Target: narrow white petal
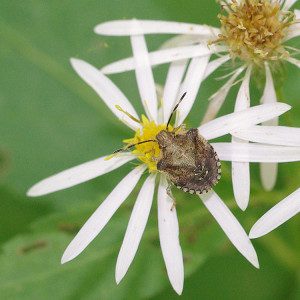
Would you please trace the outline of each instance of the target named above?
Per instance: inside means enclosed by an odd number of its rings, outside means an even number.
[[[276,183],[277,177],[278,166],[276,163],[272,164],[268,163],[260,163],[260,175],[263,186],[265,190],[269,191],[273,189]],[[267,103],[277,103],[277,97],[269,64],[266,61],[265,65],[266,81],[261,101],[262,104]],[[277,126],[279,121],[277,117],[262,123],[264,125]],[[270,144],[266,141],[270,138],[265,136],[266,140],[261,143]],[[280,142],[276,145],[282,145]],[[289,144],[282,144],[287,145]],[[276,130],[277,132],[277,127]]]
[[[71,61],[72,66],[78,74],[88,85],[92,87],[97,94],[101,97],[104,102],[113,113],[124,123],[134,130],[137,130],[140,125],[129,118],[123,113],[119,111],[116,107],[117,104],[136,118],[139,119],[137,114],[135,110],[129,101],[113,82],[93,66],[86,62],[82,60],[72,58]]]
[[[146,43],[145,39],[143,35],[138,35],[136,36],[131,36],[130,38],[134,57],[136,78],[137,82],[142,103],[147,114],[149,119],[154,120],[157,124],[158,118],[158,107],[157,98],[154,80],[152,70],[150,64],[148,52]]]
[[[241,162],[232,162],[232,178],[233,188],[235,199],[239,207],[244,211],[247,207],[249,202],[250,192],[250,170],[249,163]],[[249,87],[251,71],[251,67],[248,67],[239,90],[238,93],[235,105],[235,112],[241,111],[250,107],[250,94]],[[239,138],[232,137],[232,143],[248,143],[248,141],[237,139]]]
[[[258,105],[242,111],[233,113],[220,117],[202,125],[198,128],[201,135],[208,140],[216,138],[238,130],[246,128],[260,123],[273,118],[282,114],[289,110],[292,107],[287,104],[283,103],[267,103],[269,104]]]
[[[164,91],[164,87],[160,84],[159,83],[155,83],[155,88],[157,96],[158,99],[162,99]]]
[[[63,255],[60,263],[65,263],[73,259],[81,253],[92,241],[101,231],[111,218],[116,211],[129,195],[137,184],[145,169],[145,164],[137,167],[133,170],[125,177],[122,180],[113,190],[92,215],[83,226],[68,246]]]
[[[155,185],[155,181],[156,175],[150,175],[146,180],[143,185],[139,193],[138,197],[136,201],[129,221],[124,239],[118,256],[116,267],[116,282],[119,283],[125,275],[133,260],[136,253],[146,225],[149,215],[151,208],[153,197]]]
[[[299,0],[285,0],[285,2],[282,8],[282,10],[287,11]]]
[[[266,191],[271,191],[274,187],[276,183],[277,176],[278,170],[278,164],[276,163],[261,163],[260,166],[260,173],[261,181],[263,186]]]
[[[241,144],[225,143],[211,143],[218,155],[220,160],[228,161],[245,162],[285,162],[300,161],[300,147],[294,147],[278,146],[255,144]]]
[[[71,187],[90,180],[97,177],[112,171],[132,160],[136,157],[128,153],[110,158],[112,159],[106,160],[107,155],[71,168],[63,171],[59,173],[45,179],[39,182],[33,186],[28,190],[27,195],[32,197],[44,195]]]
[[[257,238],[262,236],[270,232],[287,221],[288,220],[300,212],[300,189],[297,190],[284,199],[272,208],[266,213],[255,223],[250,232],[249,235],[250,238]]]
[[[218,113],[222,106],[232,86],[237,78],[241,73],[244,69],[244,67],[240,67],[242,68],[237,69],[231,77],[215,94],[210,97],[210,101],[204,117],[203,116],[202,124],[204,124],[214,119]]]
[[[205,79],[209,76],[217,69],[222,65],[227,62],[230,58],[230,55],[224,55],[210,62],[207,66],[206,71],[205,69],[204,79]]]
[[[296,146],[300,147],[300,128],[289,127],[281,126],[251,126],[251,127],[239,130],[231,133],[234,136],[244,140],[248,140],[254,142],[274,145],[291,146]]]
[[[249,202],[250,192],[250,170],[249,163],[239,162],[232,162],[232,178],[233,188],[235,199],[239,207],[244,211],[247,207]]]
[[[268,103],[273,103],[277,102],[277,98],[273,80],[270,68],[268,63],[265,63],[266,82],[261,100],[262,105],[263,104]]]
[[[223,47],[213,46],[215,47],[209,47],[209,49],[207,45],[199,44],[195,45],[173,48],[169,49],[158,50],[153,52],[149,52],[150,64],[153,66],[168,63],[174,61],[183,60],[189,58],[205,56],[218,52],[223,50]],[[135,66],[134,59],[133,57],[129,57],[112,63],[102,68],[101,71],[106,74],[110,74],[119,73],[127,71],[134,70]]]
[[[184,275],[184,271],[182,251],[180,246],[179,239],[179,229],[177,217],[176,210],[173,204],[173,200],[168,196],[167,191],[167,187],[168,185],[164,176],[161,176],[161,179],[158,191],[158,221],[159,235],[161,248],[167,271],[169,279],[175,291],[180,295],[183,289]]]
[[[287,27],[287,32],[283,40],[284,42],[299,36],[300,34],[300,25],[299,23],[296,23],[292,24],[288,29]]]
[[[210,58],[210,56],[206,56],[204,57],[197,57],[192,59],[189,66],[184,80],[181,86],[179,94],[180,95],[187,93],[181,104],[178,108],[176,112],[176,126],[181,125],[189,113],[196,99],[204,74]]]
[[[257,268],[259,268],[259,264],[256,252],[250,240],[241,225],[232,213],[224,203],[214,191],[211,191],[206,194],[200,196],[204,204],[216,220],[229,239],[241,254],[252,264]]]
[[[183,61],[178,61],[172,62],[169,68],[166,81],[162,101],[163,99],[163,109],[164,119],[163,117],[164,122],[167,122],[177,99],[178,93],[179,88],[182,81],[182,79],[186,69],[188,60],[181,60]]]
[[[295,23],[291,25],[291,26],[287,28],[287,33],[285,37],[284,36],[284,41],[291,39],[300,35],[300,26],[299,22],[295,22]],[[296,21],[300,19],[300,10],[296,9],[294,11]]]
[[[215,36],[212,34],[208,35],[176,35],[176,36],[169,39],[160,46],[160,49],[174,48],[175,47],[184,46],[201,43],[206,42],[211,39],[218,36]]]
[[[235,106],[235,112],[244,110],[249,108],[250,106],[250,95],[249,88],[251,72],[251,67],[248,67],[245,73],[242,83],[238,92],[236,101]]]
[[[140,25],[137,25],[136,20],[114,20],[97,25],[94,29],[95,33],[102,35],[123,36],[127,36],[145,34],[166,34],[182,34],[205,35],[218,35],[220,32],[220,30],[211,26],[194,24],[190,23],[173,22],[167,21],[145,20],[138,20]]]
[[[299,68],[300,68],[300,60],[296,59],[292,57],[288,57],[290,58],[286,58],[287,61]]]

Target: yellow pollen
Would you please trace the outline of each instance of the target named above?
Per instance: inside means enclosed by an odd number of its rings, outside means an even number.
[[[135,133],[133,138],[122,140],[126,145],[125,147],[145,141],[150,140],[156,140],[156,135],[161,131],[166,129],[166,124],[157,124],[153,121],[149,121],[143,114],[141,123],[143,129],[138,129]],[[157,142],[148,142],[136,146],[132,153],[137,156],[138,159],[147,165],[150,172],[154,172],[157,171],[157,163],[160,156],[160,150]],[[173,127],[169,125],[168,131],[172,131]]]
[[[289,52],[284,48],[283,41],[289,26],[295,22],[295,16],[291,11],[285,12],[281,10],[280,5],[278,1],[262,0],[241,0],[239,4],[234,0],[231,3],[227,8],[227,14],[218,16],[221,23],[221,33],[218,39],[211,43],[227,44],[232,58],[238,58],[247,63],[252,63],[263,66],[263,61],[272,61],[281,59],[289,56]]]

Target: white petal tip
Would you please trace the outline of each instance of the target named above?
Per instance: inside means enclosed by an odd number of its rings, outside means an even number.
[[[290,105],[285,103],[279,102],[277,103],[280,103],[283,109],[283,111],[287,111],[291,109],[293,107]]]
[[[259,262],[257,257],[251,262],[252,264],[255,268],[260,269],[260,267]]]
[[[94,32],[95,33],[101,35],[101,34],[105,34],[105,27],[106,23],[102,23],[104,24],[99,24],[95,26],[93,30]]]
[[[61,260],[61,264],[64,264],[70,261],[76,257],[71,256],[65,252],[62,257]]]
[[[70,260],[68,260],[63,256],[61,259],[61,264],[64,264],[68,262]]]
[[[254,254],[247,258],[252,265],[256,268],[259,269],[260,267],[257,255],[256,254],[255,252]]]
[[[35,192],[33,188],[32,188],[28,190],[26,194],[27,197],[34,197],[38,196],[38,193]]]
[[[265,191],[269,192],[273,190],[275,186],[276,182],[270,184],[262,182],[263,187]]]
[[[125,275],[126,274],[121,274],[119,270],[116,270],[115,276],[115,280],[117,285],[120,284],[120,283],[124,277]]]
[[[172,285],[173,287],[173,288],[178,295],[181,295],[183,291],[183,285],[177,286]]]
[[[255,239],[260,237],[264,234],[261,234],[258,232],[253,228],[250,230],[249,237],[251,239]]]
[[[243,211],[245,211],[247,209],[248,205],[248,203],[244,204],[240,203],[237,203],[238,207]]]
[[[40,196],[45,195],[48,193],[42,190],[44,189],[40,189],[42,188],[37,184],[33,186],[27,191],[26,195],[29,197],[36,197]]]
[[[78,63],[83,62],[79,59],[75,58],[70,58],[70,62],[73,68],[75,68]]]

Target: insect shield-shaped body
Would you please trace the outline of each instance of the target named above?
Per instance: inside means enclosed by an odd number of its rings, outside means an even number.
[[[178,188],[191,194],[204,194],[209,190],[217,183],[221,176],[221,164],[216,153],[213,148],[199,133],[197,129],[191,129],[187,131],[171,131],[163,130],[157,134],[156,138],[161,152],[161,157],[157,164],[157,170],[158,170],[166,174],[168,179]]]
[[[114,151],[113,155],[123,151],[127,151],[133,147],[137,148],[144,144],[155,143],[158,147],[151,147],[138,153],[143,155],[141,159],[144,163],[148,163],[149,170],[155,171],[157,170],[167,175],[168,180],[176,186],[176,187],[192,194],[204,194],[209,190],[217,183],[221,176],[221,164],[216,153],[213,148],[199,133],[197,129],[186,130],[183,125],[172,130],[168,130],[171,119],[186,94],[184,93],[174,108],[166,125],[162,130],[156,131],[155,136],[148,134],[154,129],[145,128],[145,123],[143,129],[148,133],[147,138],[141,138],[140,131],[138,131],[138,137],[134,142],[127,140],[128,145],[118,150]],[[141,124],[141,122],[125,111],[121,107],[116,106],[118,110],[122,111],[133,120]],[[156,154],[159,149],[158,157],[150,153]],[[168,194],[172,196],[169,187]],[[148,125],[152,123],[147,120]],[[159,127],[154,126],[155,130]],[[149,153],[150,161],[148,157]]]

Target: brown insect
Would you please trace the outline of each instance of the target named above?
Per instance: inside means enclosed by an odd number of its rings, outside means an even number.
[[[175,107],[168,121],[166,130],[163,130],[157,134],[156,139],[161,150],[161,157],[157,164],[157,169],[160,171],[165,173],[170,181],[172,183],[178,188],[191,194],[201,194],[205,193],[213,187],[218,182],[221,177],[221,164],[217,155],[212,146],[199,134],[198,129],[194,128],[187,130],[181,129],[178,134],[176,127],[172,132],[168,131],[168,126],[173,115],[186,94],[184,93]]]
[[[188,130],[182,125],[176,128],[172,131],[168,131],[169,124],[180,103],[184,98],[187,93],[184,93],[177,104],[174,108],[168,121],[166,129],[159,132],[156,136],[156,140],[151,140],[143,141],[139,143],[131,145],[125,149],[120,149],[114,152],[126,150],[139,144],[150,142],[157,142],[161,151],[161,156],[158,160],[157,165],[157,170],[165,174],[170,182],[180,189],[191,194],[202,194],[206,193],[215,185],[216,185],[221,177],[221,164],[217,155],[212,146],[199,134],[198,129],[194,128]],[[167,191],[170,195],[170,186]]]

